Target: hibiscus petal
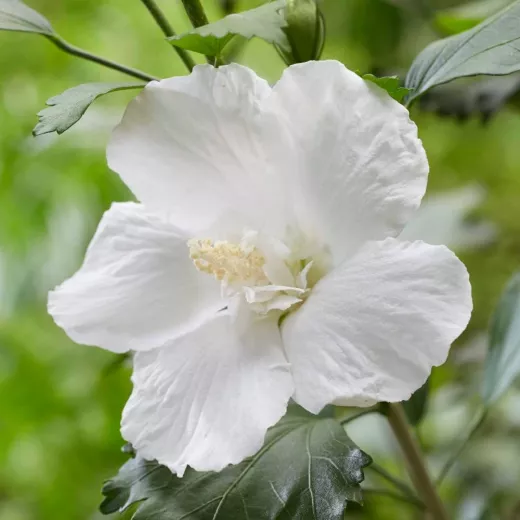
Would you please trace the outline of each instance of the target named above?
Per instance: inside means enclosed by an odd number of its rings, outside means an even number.
[[[267,428],[276,423],[285,413],[288,400],[294,391],[289,367],[284,356],[277,320],[266,319],[250,321],[247,328],[240,330],[224,311],[202,327],[160,349],[137,353],[134,360],[133,392],[123,413],[122,434],[144,458],[157,460],[182,477],[187,465],[199,471],[213,470],[219,471],[229,464],[235,464],[257,452],[262,445]]]
[[[77,273],[49,294],[48,310],[56,322],[77,343],[95,345],[116,352],[131,350],[146,350],[158,347],[209,319],[227,304],[221,298],[220,285],[216,280],[199,272],[191,262],[184,232],[175,227],[166,217],[148,213],[142,205],[131,203],[114,204],[104,215],[88,249],[84,263]]]
[[[282,131],[273,132],[272,154],[286,162],[279,164],[281,172],[292,187],[293,203],[298,206],[299,217],[305,232],[323,239],[331,248],[337,264],[365,241],[383,239],[389,236],[397,236],[420,203],[426,187],[428,168],[426,156],[415,125],[410,119],[406,109],[375,84],[365,81],[336,60],[304,63],[289,67],[275,86],[269,102],[271,110],[282,124]]]
[[[119,174],[140,201],[150,207],[168,210],[179,224],[189,229],[203,229],[226,217],[230,210],[241,216],[239,230],[248,225],[259,231],[272,212],[265,212],[266,204],[274,205],[277,177],[268,173],[272,170],[263,145],[262,102],[271,92],[269,84],[247,68],[234,63],[217,69],[208,65],[196,66],[191,75],[151,83],[130,103],[121,123],[114,131],[107,153],[109,166]],[[279,195],[280,206],[283,206],[283,197]]]
[[[383,401],[395,402],[406,399],[425,382],[432,368],[445,362],[451,343],[457,338],[467,325],[472,310],[471,290],[466,269],[453,253],[443,246],[433,246],[420,242],[402,242],[392,238],[383,241],[368,243],[352,258],[337,268],[318,283],[303,306],[283,322],[282,335],[287,355],[292,367],[296,389],[294,399],[311,412],[317,412],[328,403],[356,406],[366,406]]]

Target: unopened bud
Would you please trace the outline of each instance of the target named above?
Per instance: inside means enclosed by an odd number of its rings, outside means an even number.
[[[290,46],[290,51],[277,47],[277,50],[288,65],[313,60],[319,59],[322,51],[325,39],[325,25],[324,18],[315,0],[286,0],[286,4],[284,13],[287,25],[284,29]]]

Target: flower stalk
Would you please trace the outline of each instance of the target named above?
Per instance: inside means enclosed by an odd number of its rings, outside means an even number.
[[[398,478],[376,463],[372,463],[367,469],[368,469],[377,474],[377,475],[391,484],[405,496],[411,499],[416,501],[418,500],[414,491],[414,490],[410,488],[408,484]],[[424,509],[424,504],[420,501],[422,505]]]
[[[488,410],[484,409],[477,418],[472,425],[469,430],[466,436],[459,446],[453,454],[448,460],[445,464],[440,473],[436,481],[436,485],[440,487],[445,478],[466,447],[485,420],[486,419]]]
[[[176,33],[164,14],[154,0],[142,0],[142,2],[148,10],[166,37],[171,37],[176,35]],[[195,65],[194,61],[185,49],[174,46],[172,46],[187,68],[191,72]]]
[[[450,520],[426,467],[425,462],[417,441],[411,431],[403,408],[400,403],[388,403],[387,416],[390,425],[405,457],[407,464],[409,473],[412,480],[428,511],[431,515],[432,520]]]
[[[209,22],[202,5],[200,0],[182,0],[183,5],[186,12],[194,28],[201,27],[199,26],[207,25]]]
[[[59,48],[63,51],[74,56],[88,60],[109,68],[148,82],[160,79],[134,68],[129,67],[93,54],[70,44],[57,35],[53,34],[46,37]]]
[[[207,25],[209,21],[200,0],[182,0],[182,3],[190,21],[195,29],[201,26]],[[217,57],[207,56],[206,57],[207,62],[215,66],[219,66],[220,62]]]

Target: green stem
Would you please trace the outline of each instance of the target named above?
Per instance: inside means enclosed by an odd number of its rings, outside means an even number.
[[[209,22],[203,7],[200,0],[181,0],[183,4],[185,10],[194,28],[197,28],[201,26],[207,25]],[[216,65],[215,58],[211,56],[206,56],[207,63]]]
[[[164,14],[160,9],[154,0],[141,0],[165,35],[167,37],[171,37],[176,35],[175,31],[168,21]],[[172,46],[187,68],[191,72],[195,65],[194,61],[185,49],[174,46]]]
[[[387,416],[390,425],[405,457],[407,464],[410,476],[416,488],[433,520],[449,520],[447,513],[427,470],[425,462],[416,439],[412,434],[403,408],[400,403],[389,403],[387,406]]]
[[[149,81],[158,80],[159,78],[150,75],[137,69],[129,67],[123,65],[90,53],[84,50],[70,44],[57,35],[48,35],[47,38],[63,51],[69,54],[97,63],[106,67],[149,82]]]
[[[378,408],[368,408],[361,411],[351,415],[347,417],[340,421],[341,425],[345,425],[361,417],[378,412]]]
[[[221,0],[222,8],[226,16],[227,15],[232,14],[235,10],[236,4],[236,0]]]
[[[484,409],[477,417],[473,424],[470,428],[464,439],[456,450],[448,460],[443,467],[436,481],[436,485],[440,486],[451,469],[477,431],[485,420],[486,419],[488,410]]]
[[[402,495],[398,493],[383,489],[369,489],[363,488],[363,494],[371,494],[375,495],[386,496],[393,499],[410,504],[423,511],[424,511],[425,507],[421,501],[416,498]]]
[[[392,474],[382,467],[375,463],[374,463],[367,467],[367,469],[371,470],[390,483],[404,495],[411,499],[417,500],[416,496],[413,490],[404,482]]]
[[[183,5],[186,12],[194,28],[201,27],[199,26],[207,25],[209,22],[202,5],[200,0],[182,0]]]

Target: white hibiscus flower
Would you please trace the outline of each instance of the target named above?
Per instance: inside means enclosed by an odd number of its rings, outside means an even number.
[[[108,147],[108,161],[141,203],[116,203],[105,213],[79,271],[49,295],[49,312],[77,343],[95,345],[117,352],[134,351],[134,389],[122,416],[122,434],[145,458],[156,459],[181,476],[188,465],[198,470],[218,470],[255,453],[261,446],[267,429],[282,417],[290,397],[312,413],[328,404],[366,406],[382,401],[402,401],[423,384],[432,367],[444,363],[451,343],[467,325],[472,308],[467,269],[446,247],[395,239],[421,202],[427,180],[428,165],[423,147],[406,109],[379,88],[332,60],[291,66],[273,88],[247,68],[234,64],[221,67],[197,66],[191,75],[150,83],[129,106]]]

